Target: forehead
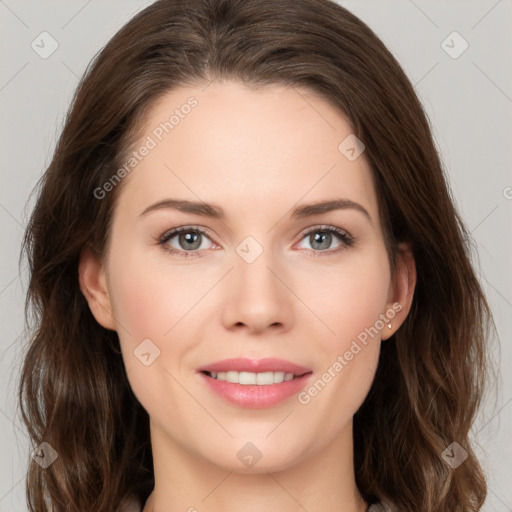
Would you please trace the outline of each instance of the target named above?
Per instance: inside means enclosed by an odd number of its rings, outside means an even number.
[[[299,201],[309,202],[340,197],[345,197],[362,203],[376,215],[376,199],[371,172],[364,159],[364,155],[351,161],[342,150],[347,137],[353,137],[351,125],[343,113],[308,89],[282,86],[270,86],[254,89],[237,82],[214,82],[206,87],[182,87],[168,92],[152,105],[145,118],[139,139],[131,146],[129,154],[139,153],[123,182],[123,191],[119,200],[119,208],[142,209],[150,202],[170,196],[222,204],[228,215],[250,210],[263,212],[268,210],[290,208]]]

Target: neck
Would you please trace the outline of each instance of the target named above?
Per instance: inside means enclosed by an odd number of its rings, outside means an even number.
[[[238,512],[295,512],[300,511],[365,512],[368,506],[360,494],[355,483],[353,461],[352,422],[329,444],[314,453],[303,453],[287,467],[265,469],[263,457],[248,473],[241,473],[228,468],[222,468],[187,450],[167,436],[159,426],[151,423],[151,434],[155,479],[155,487],[142,512],[169,512],[176,511],[201,512],[206,509],[210,512],[219,512],[232,509],[235,504]]]

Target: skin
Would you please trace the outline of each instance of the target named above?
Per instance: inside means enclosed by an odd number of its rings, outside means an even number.
[[[213,82],[207,87],[184,87],[171,91],[153,105],[145,121],[138,148],[150,133],[193,95],[199,103],[124,179],[116,205],[107,252],[101,261],[86,247],[80,261],[81,288],[98,323],[119,333],[124,362],[133,391],[149,414],[156,486],[143,512],[196,511],[221,512],[235,508],[240,512],[365,511],[367,506],[354,483],[352,430],[353,416],[367,395],[375,375],[381,340],[386,340],[400,327],[409,310],[417,274],[409,246],[402,244],[396,275],[391,274],[378,214],[377,197],[370,170],[363,155],[351,162],[337,148],[353,130],[343,114],[307,89],[273,86],[255,90],[236,82]],[[308,404],[300,404],[296,395],[266,410],[236,407],[211,392],[195,371],[206,364],[229,357],[279,357],[313,369],[313,383],[347,351],[357,336],[389,311],[396,302],[403,308],[388,322]],[[150,204],[169,197],[219,204],[227,214],[222,220],[165,208],[140,215]],[[355,209],[342,209],[300,219],[289,217],[293,207],[338,198],[349,199],[365,207],[372,221]],[[184,258],[168,252],[156,240],[171,229],[180,226],[201,226],[206,232],[197,250],[177,235],[166,246],[200,256]],[[311,236],[302,234],[305,229],[323,225],[340,227],[356,240],[350,247],[334,235],[322,245]],[[148,337],[160,349],[160,356],[146,367],[132,351]],[[247,236],[253,237],[264,251],[250,264],[235,251]],[[246,467],[236,454],[248,441],[254,444],[263,456],[253,467]]]

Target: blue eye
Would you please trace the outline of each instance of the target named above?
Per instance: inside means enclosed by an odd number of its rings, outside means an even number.
[[[207,236],[203,230],[187,226],[176,228],[165,234],[159,239],[159,243],[163,246],[164,250],[182,257],[196,257],[200,255],[195,252],[200,249],[206,249],[202,245],[202,238]],[[169,241],[177,237],[178,242],[183,248],[176,248],[169,245]]]
[[[158,239],[158,243],[162,246],[165,251],[180,257],[200,257],[200,251],[209,249],[203,246],[204,239],[207,239],[211,241],[206,232],[199,228],[191,226],[184,226],[172,230],[165,233]],[[331,255],[354,245],[354,238],[345,231],[334,226],[316,226],[309,229],[301,234],[301,240],[307,237],[312,248],[307,251],[313,251],[314,256],[321,255]],[[334,249],[328,250],[333,241],[333,234],[340,244]],[[169,242],[176,237],[179,247],[171,246]],[[315,243],[319,245],[314,247]]]
[[[315,251],[315,255],[327,255],[337,253],[345,248],[350,247],[354,244],[354,238],[345,231],[334,226],[316,226],[301,234],[305,238],[309,241],[310,245],[317,244],[321,247],[312,247],[312,250]],[[340,243],[336,249],[327,251],[333,240],[333,235]]]

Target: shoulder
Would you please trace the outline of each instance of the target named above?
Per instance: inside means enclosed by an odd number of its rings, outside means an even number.
[[[367,512],[397,512],[397,509],[391,504],[387,502],[381,502],[373,504],[368,508]]]
[[[125,499],[121,504],[117,512],[142,512],[143,508],[137,500],[133,499]],[[373,504],[368,508],[367,512],[396,512],[396,508],[389,504],[385,502],[378,502],[380,503]]]
[[[117,512],[142,512],[143,508],[137,499],[125,499],[120,505]]]

